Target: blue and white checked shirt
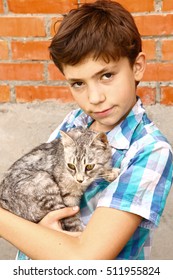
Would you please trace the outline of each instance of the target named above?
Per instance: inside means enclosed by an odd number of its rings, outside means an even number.
[[[112,149],[112,158],[113,166],[120,168],[121,172],[117,179],[110,184],[101,178],[89,186],[82,198],[81,203],[81,215],[83,224],[86,225],[94,211],[98,207],[109,207],[137,214],[143,217],[142,222],[124,248],[117,257],[116,259],[148,259],[150,255],[151,245],[151,240],[153,229],[158,226],[161,216],[165,206],[167,196],[171,188],[173,177],[172,173],[173,165],[171,148],[165,137],[161,133],[155,125],[149,120],[141,103],[139,98],[137,102],[125,120],[124,120],[107,134],[108,139]],[[77,109],[68,114],[59,127],[53,132],[48,141],[50,142],[56,138],[60,137],[59,130],[67,131],[78,126],[89,127],[93,121],[91,117],[85,114],[81,109]],[[18,253],[18,259],[26,259],[22,253]]]

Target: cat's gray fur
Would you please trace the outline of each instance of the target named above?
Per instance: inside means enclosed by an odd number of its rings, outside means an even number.
[[[28,220],[35,222],[39,221],[50,211],[66,207],[79,205],[81,197],[89,185],[97,178],[102,177],[109,181],[114,180],[118,175],[118,170],[111,167],[111,149],[108,143],[105,133],[96,133],[92,131],[78,128],[66,133],[61,130],[61,138],[55,140],[50,143],[45,143],[37,147],[14,163],[7,172],[6,175],[0,185],[0,206]],[[70,231],[81,231],[82,229],[79,214],[61,221],[63,228]]]

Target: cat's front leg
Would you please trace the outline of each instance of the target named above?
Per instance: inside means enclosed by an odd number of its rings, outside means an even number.
[[[105,180],[109,181],[107,182],[112,182],[113,181],[118,177],[120,173],[120,169],[118,168],[112,168],[111,170],[107,170],[107,171],[104,176]]]
[[[78,212],[75,216],[71,217],[64,218],[61,222],[62,222],[62,228],[65,230],[73,232],[82,232],[83,230],[82,224],[80,219],[80,215]]]

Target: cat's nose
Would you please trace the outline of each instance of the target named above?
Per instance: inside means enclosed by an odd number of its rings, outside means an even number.
[[[77,182],[82,183],[84,181],[81,179],[77,179]]]
[[[76,174],[76,180],[78,183],[82,183],[84,180],[84,176],[81,174]]]

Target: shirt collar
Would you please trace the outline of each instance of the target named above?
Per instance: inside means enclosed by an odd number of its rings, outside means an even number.
[[[136,128],[141,121],[145,112],[140,99],[138,99],[138,100],[132,109],[124,120],[113,129],[109,132],[108,137],[111,146],[117,149],[129,149],[129,148],[133,134]]]
[[[111,146],[116,149],[127,149],[129,148],[132,136],[136,128],[141,121],[145,112],[140,99],[138,98],[137,102],[136,103],[130,112],[125,119],[109,132],[107,134],[108,139]],[[81,126],[87,128],[93,121],[93,119],[89,116],[85,114],[82,110],[79,110],[76,117],[75,118],[73,123],[75,127]]]

